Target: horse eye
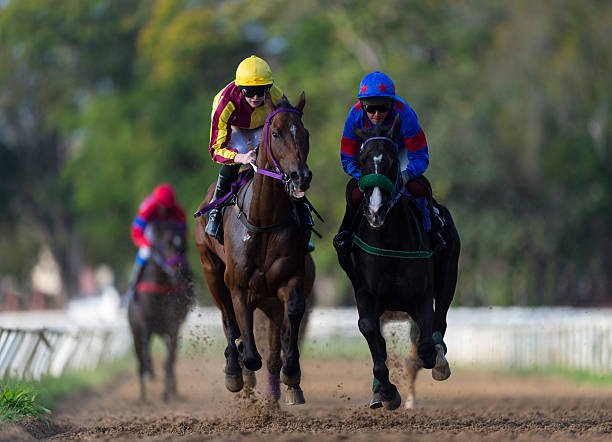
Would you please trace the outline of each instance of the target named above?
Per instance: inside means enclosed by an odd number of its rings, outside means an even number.
[[[277,138],[275,139],[281,138],[280,134],[277,132],[276,131],[272,132],[272,134],[273,138]]]

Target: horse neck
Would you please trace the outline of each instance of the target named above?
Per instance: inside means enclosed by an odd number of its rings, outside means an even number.
[[[157,263],[150,259],[147,264],[142,277],[142,281],[147,282],[153,283],[166,284],[170,282],[170,277]]]
[[[419,245],[419,232],[417,229],[421,227],[416,225],[411,211],[418,210],[411,207],[409,201],[401,197],[387,215],[383,228],[377,229],[370,228],[365,218],[363,222],[366,227],[364,234],[374,245],[382,248],[397,249],[401,247],[407,250],[415,250]]]
[[[285,190],[283,183],[279,180],[259,174],[255,174],[253,181],[253,187],[251,201],[248,214],[249,221],[256,225],[269,225],[281,222],[289,216],[291,208],[290,199]],[[258,167],[269,170],[273,170],[273,166],[265,162],[260,162],[258,158]]]

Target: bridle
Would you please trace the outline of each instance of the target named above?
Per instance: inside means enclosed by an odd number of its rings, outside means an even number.
[[[266,150],[266,155],[271,161],[274,167],[274,171],[266,170],[268,169],[258,168],[253,162],[251,165],[255,173],[259,174],[282,181],[287,190],[291,180],[289,176],[281,170],[271,148],[270,131],[271,120],[278,114],[282,112],[288,112],[298,114],[301,120],[302,113],[300,110],[293,108],[278,108],[271,112],[267,117],[264,124],[262,142]]]
[[[410,212],[417,228],[419,245],[417,250],[396,250],[380,248],[367,243],[363,240],[358,231],[353,238],[353,243],[362,250],[371,255],[390,258],[411,259],[424,259],[431,258],[434,253],[430,250],[426,249],[424,245],[423,234],[420,227],[420,223],[412,210]],[[412,199],[413,198],[401,183],[401,177],[399,161],[397,167],[397,177],[394,185],[386,175],[377,173],[367,174],[361,177],[358,182],[359,188],[363,191],[369,188],[379,187],[388,192],[392,197],[387,210],[388,213],[402,196]],[[392,139],[388,137],[377,136],[366,139],[361,145],[360,150],[362,152],[368,142],[378,140],[389,142],[398,150],[397,143]]]
[[[377,173],[368,174],[364,175],[359,179],[358,184],[359,188],[363,191],[369,188],[378,187],[388,192],[388,193],[393,196],[389,204],[390,208],[395,204],[402,195],[408,195],[407,191],[400,185],[401,181],[401,175],[399,170],[400,166],[398,160],[397,167],[397,173],[396,181],[394,184],[389,177],[383,174]],[[377,140],[385,141],[390,143],[398,150],[396,141],[388,137],[380,136],[376,136],[367,139],[363,142],[360,148],[360,152],[363,152],[367,143]]]

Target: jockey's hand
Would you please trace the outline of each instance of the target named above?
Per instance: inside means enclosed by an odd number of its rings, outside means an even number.
[[[234,157],[234,163],[239,164],[245,164],[255,163],[256,159],[256,153],[253,149],[248,152],[243,154],[239,153]]]
[[[138,257],[143,260],[148,260],[151,255],[151,247],[147,245],[142,245],[144,246],[139,247],[138,253]]]

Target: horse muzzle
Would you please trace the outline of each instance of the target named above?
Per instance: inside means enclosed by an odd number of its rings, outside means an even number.
[[[287,180],[286,184],[286,188],[287,192],[292,198],[299,199],[303,198],[305,196],[305,192],[309,189],[312,178],[312,172],[308,169],[306,169],[298,172],[296,171],[290,173]]]
[[[365,217],[368,223],[372,229],[376,230],[380,229],[384,225],[385,219],[385,213],[381,213],[380,211],[374,213],[368,210],[365,213]]]

